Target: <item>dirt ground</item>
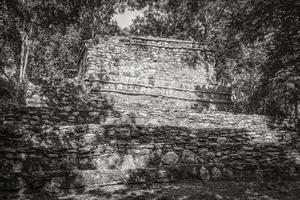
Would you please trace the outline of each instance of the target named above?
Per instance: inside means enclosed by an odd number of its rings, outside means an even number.
[[[14,194],[0,195],[0,199],[7,200],[15,199],[22,200],[300,200],[300,181],[278,182],[265,182],[261,183],[253,182],[224,181],[216,182],[206,182],[194,180],[185,181],[173,183],[153,183],[148,185],[146,184],[125,184],[86,188],[63,191],[44,190],[32,192],[24,191],[22,193]]]
[[[146,185],[121,185],[109,186],[98,188],[91,188],[86,191],[84,195],[67,195],[58,199],[69,200],[84,200],[82,199],[91,200],[96,200],[100,199],[107,200],[178,200],[251,200],[300,200],[300,181],[296,182],[273,182],[257,183],[235,182],[210,182],[188,181],[176,183],[166,183]]]

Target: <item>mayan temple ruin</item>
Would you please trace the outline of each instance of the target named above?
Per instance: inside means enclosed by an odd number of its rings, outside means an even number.
[[[5,195],[13,199],[21,198],[28,199],[36,190],[51,190],[58,194],[68,190],[86,192],[92,188],[118,184],[136,184],[165,183],[188,179],[195,179],[209,182],[220,181],[287,180],[300,180],[299,140],[296,132],[273,130],[269,125],[271,119],[266,116],[239,114],[233,112],[230,86],[221,85],[216,81],[214,69],[215,62],[210,49],[206,44],[172,39],[145,37],[114,37],[98,38],[97,43],[87,43],[86,60],[78,76],[69,79],[81,80],[79,87],[84,88],[84,102],[79,102],[79,96],[73,87],[68,88],[68,83],[53,89],[44,84],[43,89],[48,95],[37,93],[27,100],[27,106],[19,108],[8,106],[0,108],[0,121],[2,128],[0,134],[0,199]]]

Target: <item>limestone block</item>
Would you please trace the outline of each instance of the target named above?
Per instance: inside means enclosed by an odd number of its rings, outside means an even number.
[[[115,153],[111,155],[105,155],[107,156],[100,157],[96,159],[96,168],[99,169],[116,169],[120,168],[120,166],[122,161],[121,156],[117,153]]]
[[[234,177],[234,175],[231,169],[227,168],[224,168],[223,171],[224,178],[225,177],[229,179],[233,179]]]
[[[136,155],[134,161],[136,168],[145,168],[149,166],[150,156],[148,155]]]
[[[188,150],[184,150],[182,156],[182,160],[184,163],[188,163],[191,164],[196,163],[196,157],[194,153],[192,151]]]
[[[173,165],[177,164],[178,160],[179,160],[179,156],[174,152],[170,151],[172,152],[169,152],[162,156],[161,161],[165,164],[169,165]]]
[[[152,153],[150,156],[151,156],[151,159],[160,159],[162,155],[162,150],[160,149],[158,149],[153,152]]]
[[[222,179],[223,175],[222,177],[222,172],[216,167],[215,166],[212,170],[212,179],[214,180],[218,180]]]
[[[22,171],[23,167],[23,166],[22,162],[19,161],[13,162],[13,167],[12,165],[13,169],[12,169],[14,173],[17,173]]]
[[[202,166],[199,172],[200,174],[201,179],[204,180],[210,180],[211,177],[210,176],[209,172],[206,168]]]
[[[122,163],[121,168],[123,170],[133,170],[137,168],[135,164],[135,163],[134,159],[132,155],[125,155]]]

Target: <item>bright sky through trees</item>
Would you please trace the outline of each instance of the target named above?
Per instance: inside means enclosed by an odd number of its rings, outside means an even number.
[[[128,27],[132,24],[132,20],[136,18],[136,16],[141,15],[139,16],[143,15],[143,13],[145,9],[143,9],[139,11],[131,11],[127,10],[123,13],[121,14],[117,14],[112,18],[117,21],[118,25],[122,28]]]

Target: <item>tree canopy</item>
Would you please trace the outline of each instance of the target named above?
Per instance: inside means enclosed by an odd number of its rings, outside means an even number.
[[[237,109],[245,112],[270,114],[284,116],[293,116],[294,119],[298,119],[300,87],[299,82],[300,78],[299,53],[299,39],[300,35],[299,22],[299,9],[300,4],[293,0],[282,1],[258,0],[245,1],[241,0],[230,1],[212,0],[205,0],[201,1],[193,0],[156,1],[149,3],[144,16],[136,18],[130,28],[131,33],[137,35],[148,35],[206,42],[215,53],[216,63],[215,67],[217,79],[221,82],[228,83],[232,85],[235,104]]]
[[[53,78],[63,74],[71,68],[76,67],[81,50],[85,40],[93,38],[98,34],[116,34],[120,29],[112,19],[114,14],[123,10],[125,3],[121,0],[49,0],[45,1],[23,0],[5,0],[0,2],[0,60],[0,71],[1,77],[8,80],[16,89],[16,95],[24,97],[24,93],[28,79],[41,78]]]
[[[122,12],[126,9],[135,10],[145,8],[144,16],[138,16],[129,28],[129,33],[135,35],[165,37],[205,42],[214,51],[216,76],[219,83],[232,85],[233,99],[237,110],[243,112],[269,114],[290,117],[296,120],[299,119],[300,83],[299,48],[300,32],[299,13],[300,5],[296,0],[235,0],[231,1],[213,0],[75,0],[49,0],[45,1],[23,0],[2,0],[0,4],[0,73],[2,78],[11,83],[22,93],[27,81],[42,78],[50,78],[64,76],[77,65],[80,60],[85,41],[99,35],[115,35],[122,34],[122,30],[112,18],[117,13]]]

